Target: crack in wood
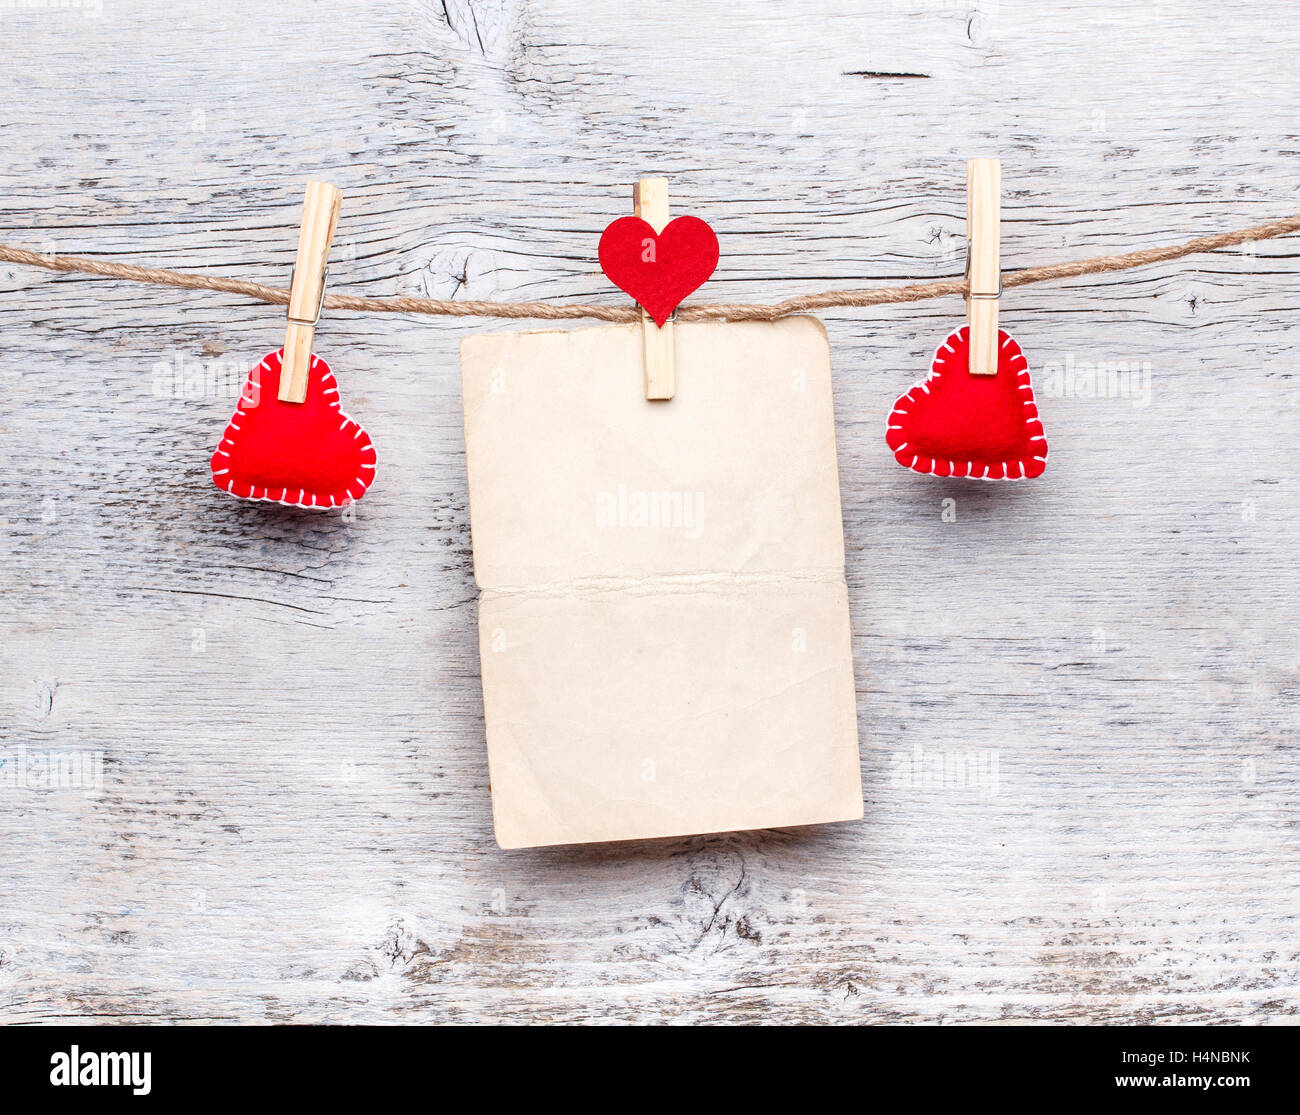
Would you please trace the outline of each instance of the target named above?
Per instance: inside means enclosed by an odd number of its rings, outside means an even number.
[[[869,79],[929,79],[931,75],[918,72],[894,71],[877,71],[859,70],[857,71],[846,71],[844,75]]]

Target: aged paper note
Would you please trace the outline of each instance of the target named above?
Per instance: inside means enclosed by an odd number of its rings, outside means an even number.
[[[654,837],[850,820],[863,816],[828,344],[820,321],[802,316],[772,323],[676,323],[677,397],[667,403],[645,401],[640,325],[467,337],[460,351],[486,729],[496,834],[503,848]]]

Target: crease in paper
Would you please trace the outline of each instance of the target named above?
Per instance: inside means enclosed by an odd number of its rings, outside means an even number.
[[[462,379],[475,575],[480,588],[480,651],[495,825],[504,848],[823,823],[862,816],[857,730],[828,351],[824,331],[814,318],[795,318],[773,323],[677,323],[677,397],[668,403],[645,401],[640,325],[468,337],[462,345]]]

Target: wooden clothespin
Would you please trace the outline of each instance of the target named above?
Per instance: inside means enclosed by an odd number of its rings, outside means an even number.
[[[661,328],[643,309],[641,315],[647,400],[671,400],[675,393],[674,338],[674,324],[670,318]],[[635,215],[650,224],[658,235],[669,222],[668,181],[662,177],[641,178],[634,188],[633,197]]]
[[[292,274],[283,361],[279,381],[278,398],[280,402],[301,403],[305,401],[315,331],[323,304],[328,257],[337,224],[341,203],[341,191],[329,184],[312,181],[307,186],[295,266]]]
[[[968,236],[967,273],[967,320],[969,327],[969,372],[979,375],[996,375],[998,368],[998,300],[1002,292],[999,239],[1001,170],[999,159],[968,160],[967,232]]]

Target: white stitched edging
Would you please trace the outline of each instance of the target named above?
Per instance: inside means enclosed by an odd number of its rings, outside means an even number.
[[[1045,435],[1033,396],[1027,359],[1013,338],[1003,330],[999,330],[1000,350],[1014,349],[1008,354],[1004,354],[1008,369],[1015,369],[1015,375],[1026,382],[1017,385],[1019,390],[1031,392],[1030,398],[1023,401],[1023,406],[1033,408],[1024,416],[1029,443],[1042,443],[1032,448],[1042,450],[1042,455],[1022,456],[994,463],[999,466],[1003,475],[989,476],[991,465],[983,465],[983,475],[975,476],[973,461],[960,462],[950,459],[925,457],[913,452],[909,461],[904,451],[910,447],[904,438],[905,425],[894,423],[895,416],[907,417],[917,399],[915,393],[919,388],[926,396],[931,393],[928,384],[942,376],[940,369],[946,362],[945,352],[955,354],[954,340],[966,340],[969,326],[962,326],[937,347],[926,379],[916,384],[897,400],[887,420],[886,441],[899,464],[921,474],[931,474],[943,478],[971,479],[993,481],[1017,481],[1029,479],[1025,463],[1030,460],[1046,464],[1048,451]],[[888,444],[898,430],[899,446]],[[938,465],[947,463],[948,473],[938,472]],[[1012,475],[1013,467],[1018,465],[1020,475]],[[966,469],[962,474],[956,471],[963,463]]]
[[[239,499],[321,510],[343,507],[363,496],[373,481],[377,463],[377,450],[362,426],[341,410],[337,382],[327,362],[313,355],[310,366],[312,373],[319,373],[318,380],[326,406],[333,410],[341,420],[339,431],[345,430],[349,424],[355,426],[354,440],[365,440],[358,452],[364,457],[368,452],[371,459],[358,461],[358,474],[341,492],[318,493],[300,488],[295,499],[287,488],[274,489],[264,486],[262,495],[257,495],[257,485],[250,483],[248,494],[235,491],[233,476],[223,482],[217,478],[229,475],[231,468],[216,469],[217,457],[224,457],[229,462],[237,440],[231,436],[231,430],[242,431],[236,419],[245,417],[250,398],[247,386],[252,385],[261,393],[260,371],[274,371],[279,374],[283,349],[269,354],[254,368],[210,463],[214,484],[220,489]]]

